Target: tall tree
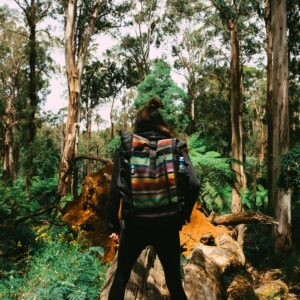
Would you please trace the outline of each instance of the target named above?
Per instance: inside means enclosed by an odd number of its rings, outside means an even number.
[[[4,130],[4,139],[2,165],[2,179],[3,183],[8,183],[13,184],[15,172],[15,160],[14,158],[15,146],[14,142],[15,138],[15,128],[17,123],[16,108],[16,100],[19,89],[19,81],[20,73],[24,71],[24,67],[26,63],[25,47],[27,39],[25,29],[17,26],[9,11],[4,8],[0,10],[0,41],[1,45],[0,50],[0,98],[3,99],[4,106],[2,107],[1,118],[3,122]]]
[[[60,167],[58,190],[58,195],[62,196],[68,193],[71,189],[72,177],[72,162],[76,156],[79,131],[80,116],[79,111],[80,107],[79,103],[82,84],[82,77],[85,65],[91,38],[97,33],[119,25],[118,21],[109,19],[112,15],[121,20],[121,15],[127,8],[126,3],[117,4],[112,1],[97,0],[93,1],[84,0],[80,1],[74,0],[69,0],[64,3],[65,23],[65,34],[64,38],[65,44],[65,54],[66,68],[68,87],[68,110],[66,128],[66,134]]]
[[[240,17],[245,9],[243,1],[218,1],[212,0],[212,2],[218,11],[223,22],[226,25],[229,32],[230,48],[231,58],[230,65],[231,87],[231,123],[232,137],[231,141],[232,161],[232,168],[235,174],[235,180],[232,192],[232,212],[242,212],[241,191],[246,189],[247,185],[246,180],[246,176],[244,168],[243,121],[243,107],[242,84],[242,71],[240,57],[239,29],[238,26]]]
[[[25,20],[29,33],[27,50],[29,70],[28,79],[28,98],[29,100],[27,110],[27,146],[26,175],[26,185],[31,186],[31,179],[33,175],[33,144],[36,133],[36,122],[35,117],[40,101],[38,93],[41,88],[38,78],[37,71],[38,73],[39,56],[38,49],[39,47],[37,39],[37,25],[48,15],[51,2],[49,1],[30,0],[30,2],[25,0],[15,0],[15,1],[24,13]]]
[[[273,54],[272,47],[272,40],[271,17],[271,0],[264,0],[264,16],[266,35],[266,48],[265,46],[267,57],[267,103],[266,107],[267,117],[268,145],[268,158],[267,171],[268,193],[268,202],[271,207],[273,205],[274,191],[274,184],[273,161],[273,157],[272,152],[273,143],[271,142],[273,138],[273,120],[272,115],[273,111],[272,107],[273,103],[272,94],[272,70],[273,66],[272,59]]]
[[[300,144],[300,100],[299,96],[300,92],[300,82],[299,78],[300,68],[300,41],[299,37],[300,27],[300,5],[299,1],[295,0],[287,0],[287,15],[288,39],[288,49],[289,71],[289,92],[290,130],[291,147]]]
[[[77,42],[76,29],[78,19],[77,12],[77,1],[70,0],[65,3],[65,53],[66,69],[68,84],[68,102],[69,100],[66,128],[66,135],[63,152],[62,154],[59,178],[58,193],[61,196],[66,195],[69,190],[70,192],[71,182],[70,172],[71,162],[75,157],[76,153],[76,143],[78,139],[79,129],[79,100],[82,76],[86,57],[91,37],[94,32],[95,25],[101,9],[104,3],[104,0],[99,0],[94,3],[94,7],[89,12],[90,19],[84,32],[78,36],[80,44],[76,47]]]
[[[273,75],[272,79],[273,95],[272,116],[271,114],[273,129],[272,140],[268,142],[272,143],[272,150],[273,162],[272,167],[275,180],[279,177],[280,171],[280,166],[279,162],[280,156],[288,151],[289,147],[289,126],[288,91],[288,55],[287,32],[287,21],[286,0],[272,0],[272,25],[273,43]],[[273,205],[275,217],[279,224],[275,230],[275,251],[280,254],[286,247],[290,247],[292,242],[291,237],[291,196],[290,191],[286,191],[273,185],[274,192]]]

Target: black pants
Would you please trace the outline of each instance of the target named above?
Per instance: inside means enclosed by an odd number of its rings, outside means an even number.
[[[119,248],[118,253],[118,262],[115,276],[109,295],[109,300],[123,300],[127,282],[128,282],[132,268],[143,249],[148,245],[153,245],[156,251],[164,270],[166,282],[172,300],[188,300],[183,289],[180,274],[180,249],[179,232],[177,228],[174,229],[172,229],[157,231],[146,231],[131,229],[126,229],[121,231]]]

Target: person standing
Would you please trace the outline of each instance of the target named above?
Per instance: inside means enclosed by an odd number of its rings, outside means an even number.
[[[133,266],[143,249],[151,244],[155,249],[163,268],[168,289],[172,300],[187,300],[182,284],[180,272],[180,248],[179,231],[186,222],[190,222],[190,215],[199,193],[200,185],[188,156],[186,144],[174,138],[170,128],[164,120],[159,110],[163,105],[159,99],[153,98],[137,112],[134,130],[134,134],[127,132],[121,132],[121,145],[116,157],[110,190],[110,195],[107,214],[107,222],[110,236],[114,241],[119,242],[117,267],[114,279],[109,294],[109,300],[124,300],[125,289]],[[121,219],[117,216],[122,205]]]

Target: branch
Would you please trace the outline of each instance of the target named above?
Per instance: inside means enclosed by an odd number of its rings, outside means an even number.
[[[18,35],[23,36],[27,38],[28,38],[28,35],[25,33],[19,32],[16,30],[11,29],[6,27],[4,24],[0,23],[0,25],[4,30]]]
[[[78,69],[79,77],[80,79],[83,71],[84,63],[86,56],[89,43],[92,35],[94,31],[95,25],[101,9],[105,2],[104,0],[98,0],[94,6],[92,13],[90,17],[88,25],[83,35],[81,46],[79,50],[78,65]]]
[[[211,219],[211,223],[215,225],[229,225],[248,224],[253,224],[260,223],[267,224],[276,225],[280,224],[271,217],[263,214],[259,212],[242,212],[240,213],[235,213],[218,216],[212,216]]]
[[[16,4],[20,7],[23,12],[24,12],[25,16],[27,16],[27,11],[26,10],[21,4],[19,0],[14,0]],[[27,5],[28,7],[29,5],[27,1],[25,1]]]
[[[15,225],[33,217],[41,215],[50,210],[57,207],[58,205],[58,203],[56,202],[47,205],[32,213],[28,215],[19,218],[14,222],[14,226]]]

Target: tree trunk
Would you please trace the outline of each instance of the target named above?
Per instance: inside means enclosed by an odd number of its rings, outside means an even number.
[[[264,14],[265,25],[266,29],[266,42],[267,64],[267,102],[266,109],[267,115],[268,149],[268,157],[267,172],[268,194],[268,203],[271,209],[273,205],[274,193],[274,188],[275,184],[273,170],[273,159],[272,152],[273,143],[272,145],[273,135],[273,124],[272,115],[273,111],[272,104],[272,48],[272,41],[271,18],[271,0],[265,0]]]
[[[188,109],[189,124],[186,130],[186,133],[190,135],[190,134],[194,133],[196,129],[195,118],[195,102],[196,100],[195,77],[193,73],[192,67],[188,67],[189,76],[188,83],[188,95],[189,101],[187,109]]]
[[[286,4],[286,0],[272,0],[272,22],[273,44],[273,76],[272,80],[273,92],[273,104],[272,123],[273,127],[272,146],[272,152],[273,160],[272,169],[275,182],[280,174],[280,156],[288,151],[289,147],[289,124],[288,101],[288,67],[287,44],[287,27]],[[279,223],[279,226],[275,228],[274,232],[275,240],[275,253],[281,253],[286,248],[291,247],[291,196],[290,191],[286,191],[280,188],[274,187],[274,193],[273,206],[275,218]]]
[[[237,34],[237,20],[229,20],[230,38],[231,60],[231,116],[232,138],[232,168],[235,174],[235,179],[234,186],[232,192],[232,212],[242,212],[241,190],[246,188],[246,178],[243,163],[243,144],[242,135],[243,131],[242,126],[242,121],[243,107],[241,89],[241,75],[239,53],[239,44]]]
[[[110,138],[113,139],[114,137],[114,127],[113,112],[115,100],[115,96],[112,101],[110,112],[110,121],[111,125],[110,132]]]
[[[7,103],[5,111],[4,122],[5,129],[4,152],[3,163],[3,167],[2,180],[4,184],[8,183],[12,185],[14,180],[14,176],[15,170],[14,165],[14,137],[13,133],[14,119],[14,106],[15,92],[13,87],[11,93],[7,98]]]
[[[35,116],[38,103],[37,89],[36,70],[37,61],[36,40],[36,26],[37,20],[36,9],[36,5],[35,0],[31,0],[30,6],[28,7],[29,11],[27,15],[27,22],[29,26],[30,33],[29,38],[29,97],[30,103],[28,109],[27,115],[28,119],[28,133],[27,148],[26,173],[26,187],[30,187],[33,174],[33,144],[35,137],[36,133],[36,129]]]
[[[91,145],[92,127],[92,112],[90,106],[89,108],[88,100],[87,103],[87,108],[86,106],[87,114],[86,120],[87,124],[86,128],[87,142],[87,151],[88,155],[91,155]],[[89,175],[91,172],[91,168],[92,168],[90,159],[89,161],[88,159],[86,162],[86,175]]]
[[[77,53],[75,48],[76,40],[75,32],[76,26],[76,18],[77,0],[68,0],[65,9],[65,51],[66,69],[68,84],[68,111],[66,127],[66,134],[63,151],[61,159],[58,189],[58,196],[61,197],[67,194],[71,190],[73,169],[73,165],[72,163],[76,156],[79,132],[79,103],[82,77],[87,51],[91,37],[94,32],[95,24],[101,8],[104,2],[101,0],[96,1],[96,2],[89,18],[89,23],[82,34],[80,47]],[[73,187],[73,193],[75,188],[77,189],[77,187]]]

